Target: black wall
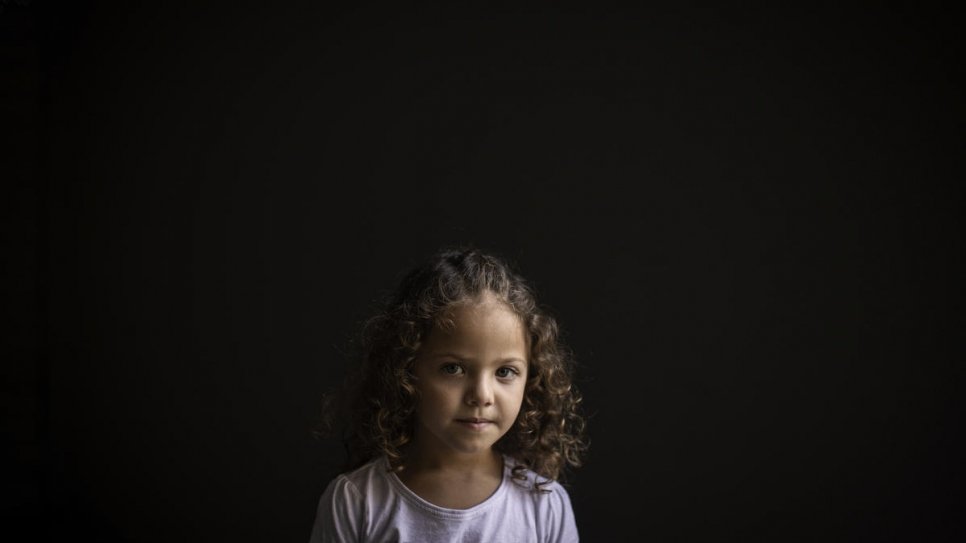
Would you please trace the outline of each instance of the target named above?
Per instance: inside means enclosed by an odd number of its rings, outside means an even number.
[[[964,174],[963,46],[952,14],[927,8],[851,10],[842,7],[758,8],[688,4],[624,10],[606,8],[419,7],[368,3],[334,8],[319,2],[63,2],[2,3],[4,238],[6,259],[5,419],[6,513],[37,540],[92,537],[105,541],[306,541],[318,497],[342,460],[340,445],[311,437],[320,394],[341,379],[359,322],[407,269],[445,243],[471,242],[514,260],[558,317],[578,359],[590,422],[591,454],[568,486],[584,540],[751,541],[958,540],[963,537],[962,398],[962,202],[956,189]]]

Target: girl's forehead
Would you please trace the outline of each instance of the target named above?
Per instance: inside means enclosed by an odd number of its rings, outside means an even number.
[[[529,351],[528,334],[522,318],[505,303],[491,300],[477,303],[462,304],[451,307],[444,316],[439,317],[424,339],[424,349],[429,350],[454,347],[478,350],[500,347],[505,350],[511,350],[524,355]]]
[[[522,318],[509,303],[487,291],[473,298],[452,303],[439,312],[433,323],[435,327],[447,332],[453,332],[457,326],[467,326],[478,325],[488,317],[498,315],[516,321],[522,326],[523,322]]]

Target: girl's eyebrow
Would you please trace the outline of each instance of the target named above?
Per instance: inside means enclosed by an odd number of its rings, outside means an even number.
[[[468,362],[475,362],[476,360],[471,357],[462,356],[455,353],[447,352],[440,353],[435,353],[430,356],[434,359],[443,358],[450,358]],[[526,361],[518,357],[510,356],[512,357],[501,358],[496,361],[500,364],[511,363],[517,363],[522,365],[526,365]]]

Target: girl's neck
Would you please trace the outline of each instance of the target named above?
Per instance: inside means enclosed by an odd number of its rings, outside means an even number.
[[[457,455],[422,454],[418,449],[411,448],[405,452],[405,468],[396,475],[408,489],[424,500],[437,506],[452,509],[468,509],[483,502],[495,493],[500,486],[503,479],[503,462],[502,455],[492,449],[478,455]]]
[[[501,476],[503,468],[503,459],[500,453],[492,449],[486,451],[479,454],[439,454],[439,452],[420,448],[414,443],[404,452],[405,462],[405,467],[404,471],[410,474],[435,472],[440,473],[461,473],[468,477],[479,476]]]

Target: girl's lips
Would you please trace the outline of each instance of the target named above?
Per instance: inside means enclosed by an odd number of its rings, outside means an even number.
[[[461,424],[474,430],[481,430],[485,428],[490,424],[492,424],[492,421],[485,419],[457,419],[457,422]]]

